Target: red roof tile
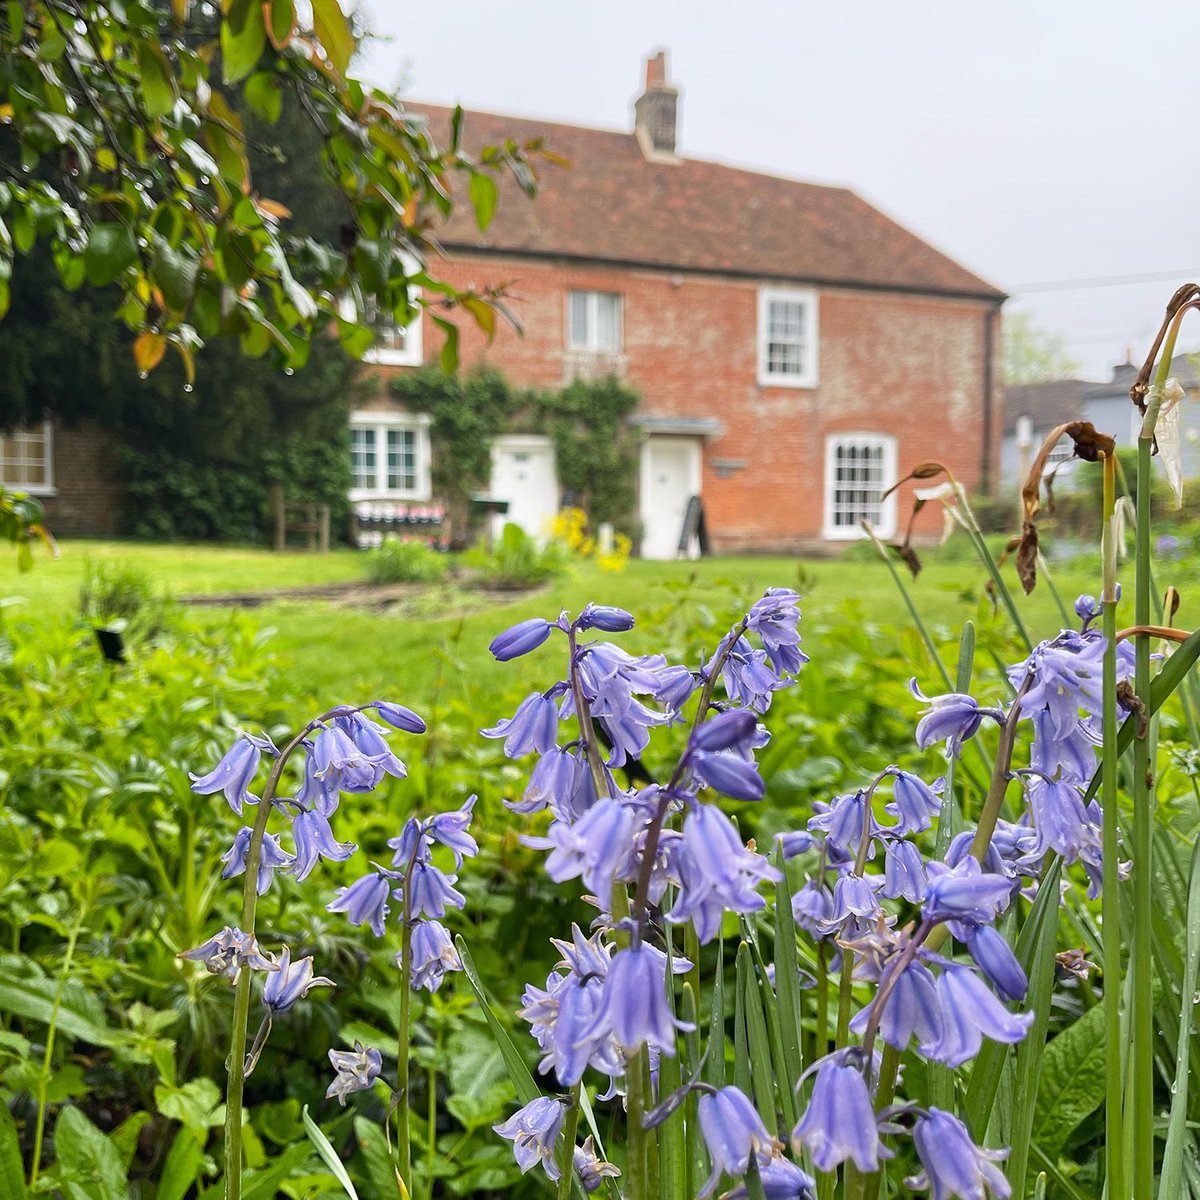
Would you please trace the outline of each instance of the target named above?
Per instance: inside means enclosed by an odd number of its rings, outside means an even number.
[[[465,114],[463,144],[473,149],[512,138],[520,142],[542,136],[548,149],[570,160],[570,167],[539,167],[540,188],[537,200],[529,203],[511,180],[503,181],[501,201],[489,230],[480,233],[465,202],[437,235],[446,248],[579,258],[822,284],[838,284],[1001,299],[1003,294],[865,202],[849,189],[811,184],[701,160],[648,161],[633,134],[472,111]],[[439,145],[446,142],[450,109],[412,102],[410,111],[427,114]]]

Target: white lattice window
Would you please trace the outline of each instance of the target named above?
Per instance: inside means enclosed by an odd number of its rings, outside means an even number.
[[[360,412],[353,415],[350,428],[351,482],[350,498],[355,501],[387,498],[425,500],[431,497],[428,417]]]
[[[893,437],[876,434],[835,435],[826,440],[825,537],[829,539],[850,539],[863,536],[861,521],[867,520],[882,537],[895,534],[896,510],[894,494],[883,500],[883,494],[895,479],[896,443]]]
[[[597,353],[618,354],[622,348],[622,296],[616,293],[581,291],[570,291],[568,295],[567,322],[567,343],[569,349]]]
[[[758,382],[765,386],[815,387],[818,378],[817,299],[814,291],[762,289],[759,294],[758,335]]]
[[[374,297],[367,297],[364,307],[364,320],[374,328],[375,342],[363,357],[366,361],[389,365],[421,365],[423,360],[421,312],[419,308],[415,310],[407,326],[399,324],[392,313],[380,309]]]
[[[51,494],[53,490],[52,453],[52,426],[48,421],[37,425],[0,434],[0,483],[10,489],[37,495]]]

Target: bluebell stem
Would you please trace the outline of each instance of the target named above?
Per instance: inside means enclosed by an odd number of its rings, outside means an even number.
[[[264,951],[260,948],[255,937],[236,927],[226,926],[219,933],[199,946],[179,953],[178,957],[188,960],[202,962],[209,973],[222,975],[232,983],[237,981],[243,969],[273,972],[278,970],[279,965],[274,955]]]
[[[256,887],[258,895],[263,895],[270,888],[275,869],[289,870],[294,862],[294,856],[282,850],[277,837],[268,833],[263,836],[261,853],[256,874]],[[236,836],[233,844],[220,859],[226,864],[222,872],[223,880],[244,874],[253,830],[249,827],[242,827]]]
[[[514,1157],[523,1175],[540,1162],[549,1178],[557,1182],[560,1176],[556,1150],[556,1143],[566,1113],[563,1102],[545,1097],[537,1097],[519,1110],[508,1120],[492,1127],[500,1136],[513,1142]]]
[[[878,1170],[880,1156],[891,1157],[881,1143],[876,1116],[867,1085],[861,1071],[849,1063],[847,1054],[843,1052],[824,1059],[818,1066],[809,1105],[792,1133],[792,1143],[797,1152],[807,1148],[818,1171],[831,1171],[847,1160],[852,1160],[858,1169],[865,1172]]]
[[[415,991],[424,988],[432,993],[438,990],[446,972],[462,970],[462,963],[448,931],[438,921],[418,921],[413,927],[412,942],[411,986]],[[397,962],[399,966],[401,955],[397,954]]]
[[[975,1145],[963,1123],[950,1113],[932,1107],[928,1113],[917,1120],[913,1133],[913,1141],[924,1170],[920,1175],[905,1182],[917,1189],[931,1188],[933,1200],[985,1200],[989,1190],[998,1200],[1008,1200],[1012,1189],[996,1164],[1007,1157],[1007,1151],[985,1150]]]
[[[262,994],[262,1003],[271,1013],[276,1014],[286,1011],[298,1000],[306,996],[313,987],[335,987],[334,981],[322,976],[315,976],[313,970],[313,958],[309,956],[292,962],[289,947],[283,946],[279,958],[278,970],[270,974],[265,982]]]
[[[533,618],[521,622],[500,634],[490,643],[489,649],[496,661],[505,662],[528,653],[542,645],[546,640],[553,626],[546,620],[539,618]]]
[[[776,1139],[769,1133],[748,1097],[734,1085],[717,1090],[704,1092],[698,1100],[698,1119],[711,1164],[711,1173],[698,1195],[703,1200],[713,1192],[723,1173],[736,1179],[746,1173],[752,1155],[756,1156],[763,1150],[768,1156],[776,1145]]]
[[[249,791],[257,773],[263,752],[278,756],[278,751],[269,738],[243,734],[226,753],[213,770],[202,776],[189,773],[192,792],[208,795],[221,790],[235,813],[241,817],[244,803],[257,804],[259,799]]]
[[[375,936],[382,937],[384,933],[384,923],[389,912],[389,900],[392,894],[394,882],[402,879],[400,875],[376,864],[374,872],[359,879],[347,887],[340,888],[335,899],[326,906],[329,912],[344,912],[353,925],[369,924]]]
[[[329,1058],[336,1074],[326,1093],[326,1098],[337,1097],[340,1104],[344,1107],[350,1094],[372,1088],[382,1069],[382,1057],[379,1050],[365,1047],[361,1042],[355,1041],[353,1051],[329,1051]]]

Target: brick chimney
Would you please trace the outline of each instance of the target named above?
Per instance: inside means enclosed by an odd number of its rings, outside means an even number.
[[[635,101],[635,134],[647,158],[672,160],[676,159],[677,125],[679,90],[667,83],[667,52],[660,50],[646,60],[645,90]]]

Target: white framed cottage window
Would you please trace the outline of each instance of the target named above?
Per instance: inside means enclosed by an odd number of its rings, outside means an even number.
[[[603,354],[619,354],[623,344],[623,311],[622,296],[618,293],[591,291],[569,291],[567,298],[567,345],[569,350]]]
[[[818,381],[818,305],[816,291],[806,290],[764,288],[759,290],[758,319],[758,381],[762,386],[815,387]]]
[[[350,496],[351,501],[385,499],[427,500],[431,498],[429,422],[428,416],[360,411],[352,414],[350,426],[351,487]]]
[[[371,347],[364,355],[364,361],[383,365],[420,366],[423,362],[422,310],[416,307],[408,326],[399,325],[391,312],[381,311],[374,297],[367,297],[364,306],[364,321],[374,329],[375,339]],[[411,292],[415,301],[415,288]]]
[[[10,489],[34,495],[53,495],[55,490],[53,479],[53,439],[51,422],[45,421],[33,426],[0,433],[0,484]]]
[[[826,439],[825,462],[825,513],[823,537],[832,540],[847,540],[864,536],[860,522],[867,520],[881,536],[892,537],[896,530],[896,498],[894,493],[884,501],[883,494],[895,479],[897,454],[896,438],[872,432],[833,435]]]

